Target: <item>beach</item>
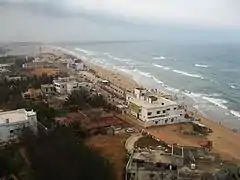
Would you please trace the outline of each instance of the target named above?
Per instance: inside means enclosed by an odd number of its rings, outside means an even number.
[[[201,123],[207,126],[213,130],[213,131],[207,138],[213,142],[213,152],[219,153],[221,157],[227,160],[235,160],[240,161],[240,142],[238,141],[240,138],[240,134],[233,131],[229,129],[218,123],[215,119],[213,120],[206,116],[202,116],[202,113],[198,113],[194,112],[193,114],[197,120],[199,118],[201,119]],[[96,75],[104,79],[109,81],[116,86],[121,88],[125,90],[131,91],[138,87],[142,87],[142,84],[140,84],[134,80],[134,76],[132,76],[127,73],[125,74],[110,68],[105,68],[95,64],[91,63],[87,58],[83,58],[84,62],[86,63],[88,67],[95,71]],[[155,128],[146,129],[157,138],[161,139],[161,132],[165,131],[171,140],[172,143],[177,143],[181,145],[194,146],[198,145],[194,138],[185,137],[178,134],[171,130],[171,127],[164,130],[162,130],[162,127],[154,127]],[[68,53],[72,55],[76,55],[77,58],[82,58],[69,51],[57,48],[57,52],[55,47],[51,47],[55,48],[54,53],[60,57],[64,55],[62,54]],[[48,46],[47,51],[51,50]]]
[[[193,113],[196,114],[196,119],[200,118],[201,119],[201,123],[207,126],[213,130],[213,132],[206,138],[213,142],[213,152],[215,152],[219,154],[223,159],[240,161],[240,142],[238,141],[240,138],[240,134],[236,133],[229,129],[221,125],[214,120],[212,120],[207,117],[202,116],[198,115],[201,113]],[[108,80],[115,85],[125,89],[128,90],[132,90],[138,87],[142,86],[137,83],[137,82],[133,80],[131,76],[121,74],[117,72],[95,65],[91,65],[91,68],[95,70],[98,75],[102,78]],[[177,143],[181,145],[197,146],[197,142],[189,140],[187,144],[184,143],[188,140],[186,140],[185,137],[181,138],[178,137]],[[173,144],[174,142],[174,136],[176,139],[177,138],[177,134],[176,133],[173,137]],[[154,127],[154,129],[158,129],[161,130],[161,127]],[[153,134],[157,137],[158,133]]]

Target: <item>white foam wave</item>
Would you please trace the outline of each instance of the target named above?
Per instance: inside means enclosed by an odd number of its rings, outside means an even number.
[[[62,52],[62,53],[74,56],[77,58],[81,59],[85,61],[87,60],[86,57],[79,54],[73,51],[68,50],[57,46],[45,46],[55,51],[57,50],[58,51]]]
[[[223,104],[226,104],[227,102],[227,101],[222,99],[218,99],[210,97],[207,97],[206,96],[202,97],[202,98],[207,101],[212,103],[217,106],[227,110],[229,108]]]
[[[150,73],[144,72],[137,69],[134,69],[134,71],[146,77],[151,78],[152,76]]]
[[[229,86],[233,89],[236,89],[236,86],[232,85]]]
[[[202,64],[195,64],[195,67],[206,68],[208,68],[208,65]]]
[[[152,76],[152,79],[159,84],[163,84],[161,85],[165,84],[154,76]]]
[[[79,48],[75,48],[74,50],[81,52],[87,55],[94,55],[95,53],[94,52],[83,49]]]
[[[235,116],[239,118],[240,118],[240,112],[234,110],[230,110],[230,113]]]
[[[179,89],[167,86],[166,89],[167,90],[175,93],[179,93],[181,91]]]
[[[165,60],[167,58],[163,56],[158,57],[158,56],[154,57],[151,59],[158,60]]]
[[[120,61],[123,62],[121,61],[126,62],[130,62],[133,60],[129,59],[121,58],[114,56],[109,53],[104,53],[105,55],[109,57],[109,58],[117,61]]]
[[[166,70],[170,70],[170,67],[163,66],[158,64],[153,63],[153,66]]]
[[[196,78],[204,79],[201,75],[195,74],[193,74],[186,72],[178,70],[173,70],[173,72],[183,75]]]

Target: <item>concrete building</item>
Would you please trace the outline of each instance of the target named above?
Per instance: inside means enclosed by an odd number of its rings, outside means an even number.
[[[58,78],[57,80],[53,80],[53,83],[57,93],[62,94],[69,94],[73,91],[75,90],[79,90],[82,86],[81,83],[77,82],[73,77],[66,77],[64,78]]]
[[[31,88],[26,91],[27,92],[22,93],[23,98],[26,99],[37,100],[41,98],[42,96],[42,91],[39,89],[35,89]]]
[[[170,180],[175,178],[176,180],[177,176],[177,172],[178,168],[179,167],[183,166],[183,153],[180,157],[180,155],[173,155],[173,153],[167,153],[162,150],[153,150],[147,149],[149,150],[135,150],[130,157],[128,162],[126,166],[126,169],[125,180]]]
[[[15,140],[22,131],[22,130],[24,127],[28,127],[34,131],[36,134],[37,130],[37,121],[36,112],[32,111],[27,111],[24,109],[19,109],[17,110],[1,112],[0,113],[0,145],[3,145],[9,141]]]
[[[84,64],[82,60],[78,59],[68,59],[66,60],[67,64],[67,67],[70,68],[71,68],[78,71],[83,70],[84,70]]]
[[[135,89],[134,94],[127,95],[126,99],[127,99],[129,105],[130,111],[130,113],[136,117],[138,119],[143,122],[145,128],[146,127],[170,124],[178,123],[186,121],[184,117],[186,112],[185,111],[184,107],[180,105],[175,102],[170,100],[163,97],[154,95],[146,90],[147,89],[145,89],[139,88]]]
[[[42,86],[41,84],[41,89],[42,93],[46,95],[49,94],[54,94],[56,91],[55,86],[52,84],[43,84]]]

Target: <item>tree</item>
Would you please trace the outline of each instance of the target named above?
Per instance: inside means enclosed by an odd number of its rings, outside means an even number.
[[[97,94],[92,96],[89,98],[89,104],[93,107],[105,107],[107,104],[106,100],[104,98],[101,94]]]
[[[65,105],[69,105],[78,106],[81,108],[86,108],[88,99],[89,99],[89,93],[87,89],[85,88],[81,88],[80,90],[72,91],[72,92],[68,97],[66,102]]]
[[[59,126],[48,133],[39,135],[34,137],[32,134],[26,134],[25,132],[23,139],[27,150],[27,154],[33,168],[34,174],[36,180],[49,180],[56,179],[60,180],[64,180],[68,179],[73,180],[112,180],[113,176],[111,167],[108,161],[95,152],[85,145],[83,139],[76,138],[76,134],[70,127]]]

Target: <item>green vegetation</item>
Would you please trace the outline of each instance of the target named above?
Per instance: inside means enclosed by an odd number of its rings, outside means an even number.
[[[26,130],[23,134],[23,141],[26,148],[27,155],[33,169],[33,175],[36,180],[49,180],[57,179],[60,180],[67,180],[65,179],[74,180],[96,180],[94,179],[103,180],[109,180],[113,179],[113,176],[111,166],[107,160],[99,155],[84,144],[84,135],[81,134],[81,131],[73,131],[73,128],[66,127],[62,126],[58,126],[53,130],[46,133],[41,133],[37,136],[32,135],[30,131]]]
[[[24,79],[20,80],[15,80],[10,81],[6,79],[4,79],[0,80],[0,95],[1,93],[0,100],[0,107],[8,109],[15,109],[21,107],[23,102],[22,95],[23,92],[27,91],[28,88],[40,88],[41,86],[41,84],[51,83],[53,79],[53,77],[44,75],[40,77],[35,76],[31,77],[25,77]]]
[[[69,95],[65,104],[65,106],[72,106],[79,107],[81,109],[85,109],[91,107],[105,107],[107,106],[107,102],[101,94],[90,94],[90,92],[85,88],[81,88],[80,90],[74,91]]]

